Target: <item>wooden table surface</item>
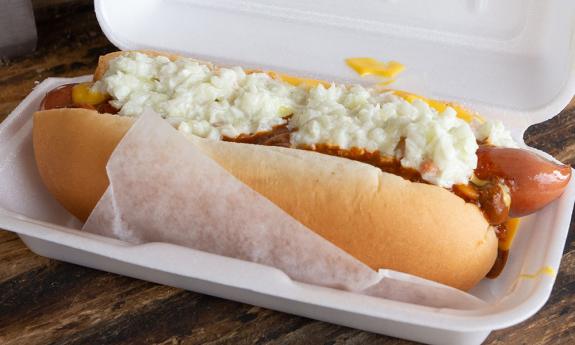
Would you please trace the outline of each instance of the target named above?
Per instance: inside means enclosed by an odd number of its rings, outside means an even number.
[[[410,342],[317,321],[169,287],[146,282],[43,258],[30,252],[16,235],[0,229],[0,344],[134,344],[147,343],[170,344],[265,344],[270,343],[293,344],[409,344]],[[0,122],[4,119],[31,90],[37,81],[56,76],[67,77],[90,74],[96,66],[98,55],[116,50],[101,32],[93,12],[91,1],[39,0],[35,2],[39,36],[38,50],[32,55],[0,62]],[[509,329],[492,332],[485,344],[575,344],[575,238],[573,234],[575,223],[572,219],[570,233],[565,249],[560,271],[550,300],[542,310],[529,320]],[[526,135],[527,143],[550,153],[567,164],[575,165],[575,101],[551,121],[530,128]]]

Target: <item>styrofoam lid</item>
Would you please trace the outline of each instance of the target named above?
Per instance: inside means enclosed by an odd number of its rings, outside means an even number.
[[[415,90],[424,88],[429,96],[489,106],[528,118],[529,123],[539,122],[556,114],[567,104],[575,92],[575,53],[573,36],[575,20],[575,0],[537,0],[446,0],[436,1],[414,0],[317,0],[313,1],[295,0],[95,0],[96,12],[103,31],[112,42],[122,50],[151,49],[171,51],[224,64],[238,64],[243,66],[270,69],[331,80],[362,81],[343,61],[350,57],[371,57],[386,61],[395,60],[407,65],[408,71],[401,79],[417,84]]]

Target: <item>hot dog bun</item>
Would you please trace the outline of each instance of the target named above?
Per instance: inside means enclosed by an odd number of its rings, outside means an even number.
[[[468,203],[447,190],[436,186],[410,182],[363,163],[301,150],[204,140],[191,139],[234,176],[276,204],[303,224],[374,269],[388,268],[416,275],[467,291],[486,275],[495,261],[498,243],[495,233],[476,206]],[[34,116],[33,138],[36,161],[42,178],[47,188],[61,204],[80,219],[85,220],[108,185],[105,166],[112,151],[132,124],[133,119],[82,109],[58,109],[38,112]]]

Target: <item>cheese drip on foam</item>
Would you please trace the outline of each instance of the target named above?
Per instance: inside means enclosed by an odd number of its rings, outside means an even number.
[[[474,131],[471,124],[458,117],[458,111],[450,106],[438,108],[423,99],[406,99],[394,93],[356,85],[349,86],[332,84],[314,80],[307,82],[297,77],[297,82],[276,73],[248,72],[239,67],[214,69],[190,59],[182,58],[172,62],[166,57],[151,57],[142,53],[132,52],[111,60],[103,78],[94,85],[93,90],[108,93],[113,99],[109,102],[119,110],[119,115],[138,116],[147,107],[151,107],[183,132],[211,139],[232,138],[272,130],[275,126],[287,124],[292,131],[290,142],[293,147],[313,147],[319,143],[344,149],[357,148],[398,159],[404,167],[416,169],[425,181],[448,188],[455,184],[467,184],[477,164],[477,134],[488,139],[492,133],[504,133],[499,126],[483,127]],[[503,144],[507,140],[497,140]]]

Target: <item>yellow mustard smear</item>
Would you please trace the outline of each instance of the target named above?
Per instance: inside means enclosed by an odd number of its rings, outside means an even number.
[[[455,103],[431,99],[415,94],[409,92],[398,90],[389,90],[394,92],[394,94],[403,98],[407,101],[411,103],[415,100],[420,100],[428,104],[432,108],[439,112],[443,112],[448,106],[454,109],[457,113],[457,117],[469,123],[475,120],[481,123],[485,121],[480,115],[467,109],[460,105]]]
[[[544,266],[538,270],[535,274],[521,274],[519,277],[523,279],[535,279],[540,276],[542,275],[546,275],[551,277],[555,277],[556,276],[556,272],[552,267],[548,266]]]
[[[405,70],[405,66],[397,61],[382,62],[373,58],[365,57],[359,57],[355,58],[349,58],[345,60],[347,64],[361,76],[369,75],[373,75],[381,77],[393,79],[399,74]]]
[[[392,79],[385,80],[376,84],[378,85],[376,86],[387,86],[395,82],[397,80],[394,78]]]
[[[109,97],[107,94],[98,92],[92,90],[92,83],[81,83],[73,86],[72,91],[72,99],[75,104],[80,104],[95,105],[100,104],[106,101]]]
[[[505,223],[506,232],[504,238],[500,240],[498,246],[499,250],[503,250],[506,251],[510,250],[511,246],[516,234],[519,227],[520,222],[520,218],[509,218]]]
[[[520,218],[511,218],[506,221],[505,226],[507,230],[504,238],[499,241],[499,250],[503,250],[506,251],[510,250],[511,246],[519,228],[520,222]],[[556,271],[552,267],[547,265],[540,268],[536,273],[532,274],[520,274],[519,278],[524,279],[535,279],[541,275],[545,275],[553,277],[556,275]]]
[[[274,79],[281,80],[294,86],[314,87],[320,85],[320,84],[327,88],[329,88],[331,84],[329,82],[321,80],[293,76],[288,74],[280,73],[274,71],[270,71],[266,73]]]
[[[365,57],[349,58],[345,60],[348,65],[361,76],[369,75],[373,75],[389,79],[378,83],[378,86],[386,86],[394,82],[397,75],[405,70],[405,66],[397,61],[383,62],[373,58]],[[432,108],[439,112],[444,111],[448,106],[452,108],[456,111],[458,117],[467,122],[471,122],[475,119],[481,123],[485,121],[479,115],[474,113],[455,103],[429,99],[422,96],[407,92],[398,90],[391,90],[397,95],[405,99],[410,103],[417,99],[426,103]]]

